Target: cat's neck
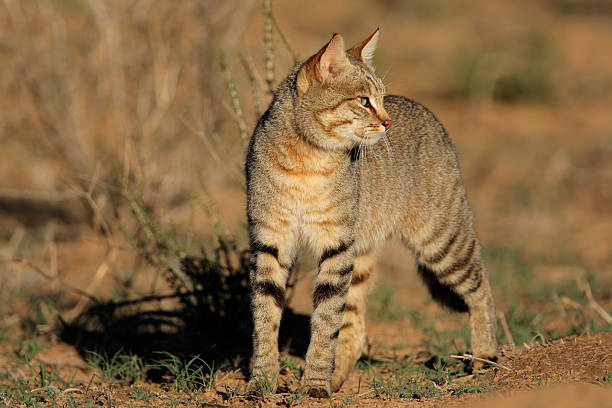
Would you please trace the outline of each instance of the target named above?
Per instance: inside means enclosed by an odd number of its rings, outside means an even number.
[[[313,142],[313,138],[303,133],[304,126],[300,126],[294,110],[297,97],[297,92],[295,88],[295,73],[286,78],[279,86],[270,105],[269,111],[265,115],[271,142],[279,152],[293,158],[295,165],[299,167],[309,167],[326,166],[345,161],[350,161],[350,151],[326,148]],[[310,126],[311,130],[315,126]]]

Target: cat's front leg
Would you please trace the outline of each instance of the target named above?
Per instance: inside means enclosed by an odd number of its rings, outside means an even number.
[[[305,369],[301,384],[300,392],[313,397],[326,398],[331,395],[331,379],[339,333],[341,329],[343,313],[346,306],[346,298],[353,272],[355,253],[353,239],[345,235],[337,240],[335,246],[330,246],[319,253],[319,271],[315,281],[313,295],[313,312],[311,318],[311,340],[306,356]]]
[[[290,228],[282,230],[264,224],[251,226],[251,248],[250,281],[252,293],[252,309],[254,326],[253,339],[252,375],[247,385],[247,395],[262,396],[267,393],[272,393],[276,391],[279,362],[278,337],[281,317],[285,299],[285,291],[288,274],[295,253],[296,239]]]

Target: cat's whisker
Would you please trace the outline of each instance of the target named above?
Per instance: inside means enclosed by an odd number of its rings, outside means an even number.
[[[377,153],[375,147],[374,149],[374,145],[370,145],[369,148],[372,155],[374,159],[378,159],[379,157]]]
[[[383,135],[383,140],[385,144],[388,155],[393,163],[394,160],[394,156],[393,154],[391,145],[387,135],[386,132]]]
[[[360,140],[357,149],[358,147],[358,150],[357,157],[361,167],[361,169],[363,165],[362,154],[362,148],[363,144],[361,140]]]
[[[390,65],[388,69],[387,69],[385,73],[381,78],[382,81],[385,86],[387,86],[386,80],[387,76],[390,72],[393,66],[394,65]]]
[[[380,160],[380,155],[375,146],[376,145],[370,145],[370,151],[374,157],[375,159]]]
[[[364,140],[363,142],[363,146],[364,162],[367,167],[368,161],[368,145]]]
[[[365,143],[363,143],[364,147],[363,151],[364,153],[364,161],[367,166],[368,159],[367,156],[368,145]]]

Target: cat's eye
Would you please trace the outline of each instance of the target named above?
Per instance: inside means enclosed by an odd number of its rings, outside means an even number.
[[[368,108],[371,106],[370,103],[369,98],[365,97],[356,97],[357,101],[363,106],[367,108]]]

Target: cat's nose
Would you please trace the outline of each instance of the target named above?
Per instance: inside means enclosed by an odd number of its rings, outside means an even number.
[[[382,123],[382,124],[385,128],[385,130],[388,130],[390,127],[392,123],[392,121],[390,120],[384,120]]]

